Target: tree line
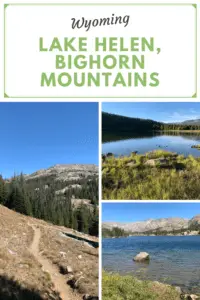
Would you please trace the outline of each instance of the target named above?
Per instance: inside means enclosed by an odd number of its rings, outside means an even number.
[[[151,230],[143,232],[134,232],[126,231],[123,229],[118,227],[114,227],[111,229],[106,228],[102,228],[102,237],[105,238],[121,237],[134,236],[139,236],[143,235],[147,236],[151,235],[160,236],[166,236],[170,234],[173,235],[183,235],[185,232],[193,230],[199,231],[198,235],[199,233],[200,235],[200,225],[198,224],[191,224],[188,229],[184,228],[176,229],[172,229],[171,231],[163,230],[164,229]]]
[[[103,112],[102,115],[102,128],[103,138],[105,142],[107,136],[112,137],[113,134],[121,136],[125,134],[130,136],[131,133],[132,137],[134,135],[147,134],[153,131],[157,131],[178,130],[200,130],[200,124],[190,124],[178,123],[170,124],[161,122],[153,121],[155,120],[145,119],[135,118],[117,115]]]
[[[129,236],[129,232],[128,232],[121,228],[117,227],[113,227],[112,229],[104,228],[102,228],[102,237],[105,238],[120,237],[125,237]]]
[[[165,123],[161,124],[160,129],[160,130],[164,131],[171,130],[200,130],[200,125],[190,124],[186,125],[188,124],[163,124]]]
[[[56,194],[58,187],[62,189],[67,184],[57,182],[49,178],[44,178],[31,181],[26,181],[22,173],[20,176],[14,176],[9,182],[4,180],[0,175],[0,204],[4,205],[9,208],[23,214],[48,221],[49,221],[56,225],[65,226],[88,234],[98,236],[98,182],[97,177],[84,182],[76,182],[74,188],[68,188],[63,194],[59,195]],[[74,206],[72,203],[72,197],[80,199],[90,199],[93,205],[86,205],[82,204],[78,206]],[[81,183],[83,185],[81,188],[77,186]],[[44,184],[45,180],[47,184]]]
[[[108,113],[103,112],[102,115],[102,130],[103,134],[114,133],[128,133],[128,132],[133,134],[146,132],[154,130],[159,130],[162,123],[157,122],[149,119],[144,119],[127,117]]]

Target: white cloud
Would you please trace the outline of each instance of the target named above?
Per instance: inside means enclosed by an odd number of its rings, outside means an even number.
[[[176,122],[182,122],[187,120],[191,120],[200,119],[200,114],[198,114],[198,112],[193,109],[190,109],[186,112],[174,112],[171,114],[169,114],[165,115],[165,120],[163,122],[167,123]]]

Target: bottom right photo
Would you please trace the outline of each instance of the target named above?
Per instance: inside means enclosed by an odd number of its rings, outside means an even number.
[[[102,300],[177,300],[182,299],[193,300],[200,299],[200,203],[163,203],[159,202],[153,203],[115,203],[117,202],[107,203],[102,203]]]

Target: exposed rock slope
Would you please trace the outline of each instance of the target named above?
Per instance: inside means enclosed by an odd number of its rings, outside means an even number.
[[[174,230],[186,229],[187,230],[189,226],[189,221],[188,219],[180,218],[163,218],[159,219],[151,219],[144,221],[135,222],[129,223],[123,223],[115,222],[117,223],[111,222],[104,222],[103,225],[104,228],[112,229],[114,227],[118,227],[124,229],[125,231],[143,233],[150,231],[165,231],[170,232]],[[200,221],[200,216],[199,219]]]
[[[96,165],[78,164],[58,164],[54,166],[47,169],[42,169],[29,175],[26,175],[25,178],[27,180],[31,180],[49,176],[53,177],[55,180],[60,181],[68,181],[77,180],[89,177],[90,176],[94,176],[98,175],[98,168]]]
[[[200,227],[200,214],[195,216],[190,220],[189,221],[189,227],[193,229],[199,229]]]

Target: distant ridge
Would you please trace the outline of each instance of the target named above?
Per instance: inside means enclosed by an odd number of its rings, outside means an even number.
[[[187,219],[178,217],[166,218],[154,219],[150,219],[143,221],[129,222],[125,223],[117,222],[103,222],[102,224],[102,228],[111,229],[115,227],[117,227],[123,229],[124,231],[136,233],[144,233],[150,231],[162,231],[171,232],[175,230],[186,229],[184,230],[190,229],[194,229],[195,228],[199,230],[200,228],[200,215],[196,215],[191,219]]]
[[[195,119],[193,120],[187,120],[180,123],[180,124],[189,125],[200,125],[200,119]]]

